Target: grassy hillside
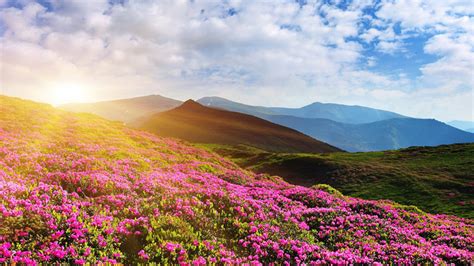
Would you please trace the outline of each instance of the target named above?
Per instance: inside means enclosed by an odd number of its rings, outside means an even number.
[[[309,186],[320,183],[328,184],[336,188],[345,194],[368,199],[389,199],[404,204],[417,206],[426,211],[438,213],[446,213],[458,215],[464,217],[474,218],[474,144],[456,144],[436,147],[416,147],[399,150],[380,152],[354,153],[336,153],[323,155],[303,154],[275,154],[244,146],[236,147],[213,145],[208,145],[213,151],[230,158],[240,165],[260,173],[267,173],[284,177],[289,182],[301,185]]]
[[[182,105],[169,111],[155,114],[145,117],[133,124],[138,128],[146,130],[165,137],[174,137],[197,143],[214,143],[234,145],[242,143],[270,151],[283,152],[314,152],[323,153],[339,151],[341,150],[319,141],[292,129],[272,123],[268,121],[249,115],[206,107],[191,100],[189,100]]]
[[[194,265],[223,264],[294,264],[314,262],[324,264],[373,264],[378,261],[386,264],[445,263],[469,264],[474,257],[472,221],[450,216],[425,214],[413,208],[382,201],[368,201],[342,196],[330,189],[307,188],[291,185],[278,178],[253,174],[214,154],[178,141],[159,137],[124,127],[121,123],[113,123],[91,115],[76,115],[58,110],[46,105],[0,96],[0,263],[18,265],[51,264],[113,264],[132,265],[149,263]]]

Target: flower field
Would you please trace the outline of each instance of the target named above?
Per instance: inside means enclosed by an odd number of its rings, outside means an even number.
[[[66,113],[46,105],[0,96],[0,263],[47,264],[56,263],[85,264],[110,263],[135,264],[153,261],[168,264],[194,265],[247,263],[252,264],[343,264],[352,263],[375,264],[379,263],[412,264],[420,263],[441,264],[452,263],[470,265],[474,260],[474,221],[451,216],[425,214],[414,207],[409,207],[386,201],[370,201],[347,197],[325,186],[307,188],[286,184],[281,178],[253,174],[216,155],[177,140],[162,138],[125,127],[120,123],[107,121],[91,115]]]

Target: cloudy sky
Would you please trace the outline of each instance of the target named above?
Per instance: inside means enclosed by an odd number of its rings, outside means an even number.
[[[471,0],[371,0],[277,1],[264,0],[234,1],[192,1],[62,0],[0,0],[1,93],[56,104],[72,100],[91,101],[121,98],[152,94],[159,94],[173,98],[184,99],[215,95],[251,104],[270,106],[302,106],[315,101],[354,104],[385,109],[417,117],[433,117],[445,121],[454,119],[473,120],[474,84],[474,6]]]

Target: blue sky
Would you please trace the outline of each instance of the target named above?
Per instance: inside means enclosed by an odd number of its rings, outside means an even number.
[[[238,0],[218,1],[115,1],[99,0],[75,1],[43,0],[39,1],[21,0],[10,1],[0,0],[2,60],[1,93],[58,104],[68,101],[93,101],[153,94],[159,94],[178,99],[197,98],[214,95],[252,104],[279,106],[302,106],[315,101],[362,105],[389,110],[416,117],[436,118],[440,120],[473,120],[474,9],[471,0],[403,0],[243,1]]]

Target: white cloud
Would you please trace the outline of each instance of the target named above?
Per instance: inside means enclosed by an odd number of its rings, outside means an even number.
[[[395,52],[399,52],[402,48],[403,50],[403,45],[401,42],[397,41],[380,41],[377,45],[377,49],[382,52],[385,53],[390,54],[394,54]]]
[[[397,98],[393,102],[408,108],[402,113],[429,116],[429,109],[416,109],[421,113],[411,112],[406,103],[410,97],[422,97],[416,92],[425,88],[434,91],[438,88],[428,81],[437,80],[447,88],[450,75],[460,79],[452,86],[473,86],[467,77],[472,66],[472,41],[465,36],[472,31],[472,8],[465,1],[443,4],[438,1],[382,1],[376,19],[364,14],[363,9],[375,4],[368,0],[355,0],[344,10],[316,0],[302,6],[294,1],[158,1],[128,1],[123,5],[110,5],[107,0],[87,1],[55,1],[51,2],[52,10],[31,1],[25,1],[22,9],[12,7],[0,9],[1,22],[6,30],[0,40],[2,47],[2,91],[10,94],[47,101],[48,93],[55,84],[67,81],[80,83],[88,90],[90,99],[116,98],[155,93],[182,99],[216,94],[255,104],[299,106],[314,101],[338,102],[371,105]],[[439,56],[439,60],[422,67],[422,77],[414,81],[404,77],[394,77],[365,70],[365,65],[375,67],[384,63],[373,57],[364,58],[364,46],[352,38],[358,37],[369,43],[376,43],[375,48],[382,52],[396,55],[405,52],[404,41],[411,32],[435,32],[425,47],[425,52]],[[425,100],[427,106],[450,94],[465,94],[465,90],[442,91]],[[402,33],[397,35],[392,27],[400,22]],[[468,112],[451,112],[450,116],[461,118]],[[360,22],[369,19],[372,28],[366,29]]]

